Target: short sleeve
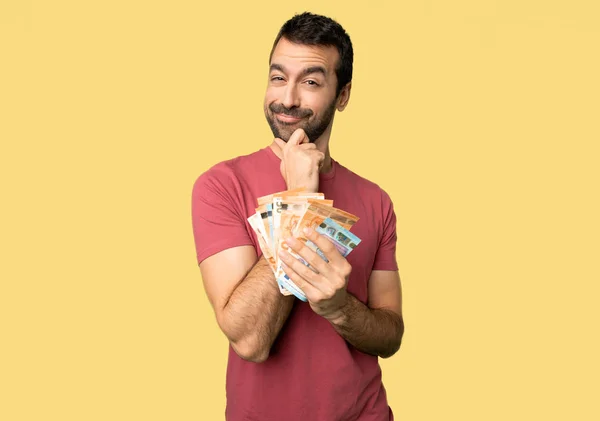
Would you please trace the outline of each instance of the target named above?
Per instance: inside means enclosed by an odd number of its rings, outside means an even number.
[[[378,249],[376,253],[373,270],[386,270],[393,271],[398,270],[398,267],[396,257],[396,243],[397,239],[396,226],[396,217],[392,201],[387,193],[382,191],[382,234]]]
[[[199,177],[194,184],[192,192],[192,224],[198,265],[207,258],[221,251],[234,247],[244,245],[254,245],[246,227],[246,223],[239,210],[240,202],[233,199],[236,187],[227,173],[222,175],[211,169]]]

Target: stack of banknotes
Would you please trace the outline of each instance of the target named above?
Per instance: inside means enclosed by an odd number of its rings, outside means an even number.
[[[303,263],[310,267],[308,263],[287,246],[286,238],[292,236],[301,241],[326,261],[326,257],[316,245],[306,238],[303,231],[304,227],[310,227],[330,240],[345,258],[361,241],[358,237],[350,232],[351,227],[358,221],[358,217],[342,210],[333,207],[333,201],[325,199],[323,193],[313,193],[300,188],[276,193],[258,198],[256,212],[247,219],[256,234],[260,247],[274,274],[280,291],[285,295],[294,295],[302,301],[307,301],[305,294],[284,272],[278,257],[281,250],[286,250]]]

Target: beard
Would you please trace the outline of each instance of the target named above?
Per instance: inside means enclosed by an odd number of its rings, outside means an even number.
[[[335,98],[326,108],[321,116],[316,116],[314,120],[309,120],[314,114],[312,110],[295,107],[289,109],[280,104],[271,104],[265,107],[265,116],[274,136],[287,142],[295,130],[299,128],[304,130],[310,142],[313,143],[323,134],[330,124],[334,116],[337,98]],[[294,117],[303,119],[293,123],[280,121],[276,119],[275,114],[283,114]]]

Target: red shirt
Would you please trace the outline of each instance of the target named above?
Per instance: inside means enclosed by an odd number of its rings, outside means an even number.
[[[239,357],[230,345],[226,381],[226,420],[234,421],[393,421],[393,414],[388,405],[377,357],[363,353],[344,340],[325,319],[313,312],[308,303],[296,300],[289,317],[272,347],[268,359],[262,363],[248,362]],[[257,197],[285,190],[286,185],[279,171],[280,160],[269,146],[254,153],[219,163],[201,175],[194,184],[192,195],[192,218],[198,263],[215,253],[235,246],[252,245],[260,257],[262,254],[254,233],[246,218],[255,213]],[[334,200],[334,206],[358,216],[359,220],[350,230],[363,240],[347,257],[352,269],[347,290],[366,305],[368,280],[372,270],[398,270],[395,253],[396,243],[396,218],[390,198],[381,188],[332,160],[332,168],[329,173],[320,175],[319,191],[325,193],[325,198]]]

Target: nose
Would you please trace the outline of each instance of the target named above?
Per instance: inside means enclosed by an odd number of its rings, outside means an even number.
[[[300,99],[296,85],[292,83],[288,83],[285,89],[283,98],[282,103],[286,108],[299,107],[300,105]]]

